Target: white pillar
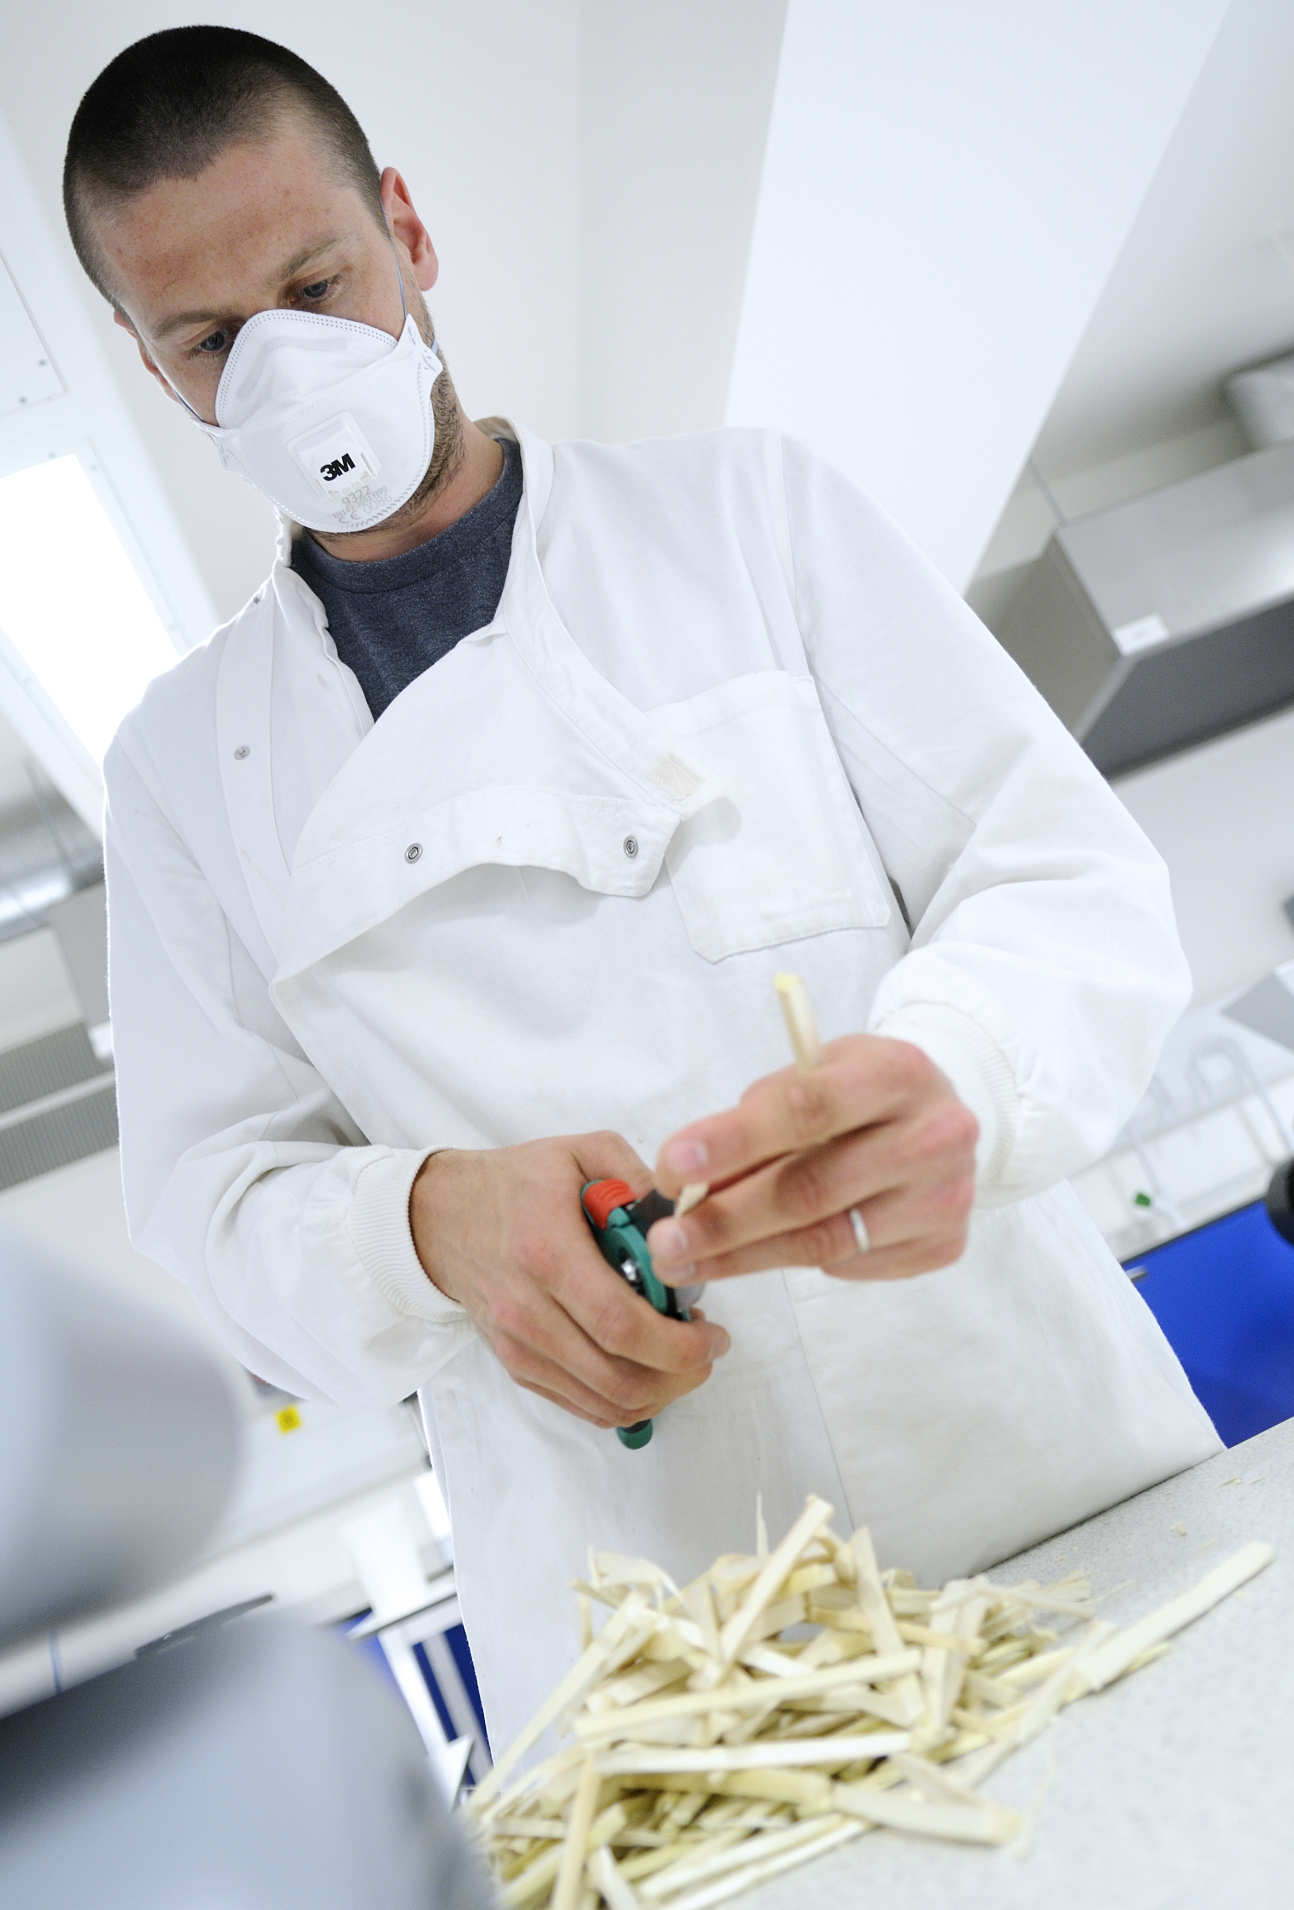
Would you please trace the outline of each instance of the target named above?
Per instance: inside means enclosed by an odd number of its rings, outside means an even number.
[[[826,454],[891,511],[959,589],[965,587],[1034,440],[1227,10],[1227,0],[978,0],[909,0],[901,7],[857,0],[790,0],[727,407],[729,423],[777,424]]]
[[[653,0],[651,6],[580,0],[581,429],[596,438],[617,440],[707,428],[721,423],[739,313],[786,0]]]

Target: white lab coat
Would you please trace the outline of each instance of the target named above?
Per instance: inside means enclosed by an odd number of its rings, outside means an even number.
[[[964,604],[879,512],[803,447],[770,433],[725,431],[619,447],[521,439],[525,490],[499,614],[401,692],[375,726],[311,593],[284,560],[238,617],[151,687],[106,762],[112,989],[127,1209],[134,1242],[188,1283],[249,1366],[297,1393],[387,1402],[419,1389],[452,1520],[460,1595],[495,1744],[509,1738],[576,1649],[571,1579],[592,1543],[656,1557],[681,1578],[752,1540],[757,1488],[771,1530],[789,1523],[810,1489],[874,1529],[881,1557],[933,1578],[982,1566],[1214,1452],[1218,1441],[1172,1353],[1063,1178],[1110,1146],[1189,992],[1162,863],[1061,725]],[[845,1283],[804,1268],[712,1285],[706,1307],[734,1339],[707,1386],[667,1410],[640,1453],[512,1384],[466,1317],[423,1276],[407,1229],[408,1190],[425,1153],[611,1126],[651,1161],[665,1136],[789,1059],[770,981],[787,965],[804,973],[825,1037],[868,1029],[917,1042],[980,1116],[979,1200],[959,1264],[907,1283]]]

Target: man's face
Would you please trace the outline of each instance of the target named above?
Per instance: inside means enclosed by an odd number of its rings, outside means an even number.
[[[229,146],[195,179],[165,179],[121,205],[95,214],[95,231],[122,319],[136,335],[148,368],[159,371],[205,421],[215,423],[215,391],[238,327],[257,312],[273,308],[323,312],[366,323],[398,337],[403,321],[398,261],[410,307],[428,339],[431,333],[418,286],[428,290],[437,275],[435,255],[397,174],[383,174],[383,193],[396,247],[357,188],[346,180],[314,127],[286,112],[266,136]]]

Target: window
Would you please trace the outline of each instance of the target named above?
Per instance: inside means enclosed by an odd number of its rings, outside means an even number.
[[[36,761],[92,831],[99,831],[102,807],[101,757],[123,714],[136,703],[150,679],[210,632],[215,614],[159,474],[124,403],[102,347],[111,322],[105,305],[95,326],[83,301],[66,239],[40,209],[8,130],[0,123],[0,451],[0,762],[11,730],[19,754]]]
[[[123,714],[138,701],[150,679],[176,660],[176,650],[80,457],[70,453],[0,476],[0,630],[13,674],[32,677],[97,766]]]

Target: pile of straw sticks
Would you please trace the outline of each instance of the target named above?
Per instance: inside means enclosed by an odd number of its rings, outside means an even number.
[[[554,1910],[702,1910],[875,1827],[974,1844],[1004,1844],[1021,1830],[1020,1818],[978,1789],[1005,1756],[1043,1731],[1060,1709],[1163,1654],[1167,1639],[1271,1562],[1273,1547],[1251,1542],[1190,1591],[1124,1629],[1098,1619],[1081,1574],[1052,1585],[998,1586],[976,1576],[926,1591],[905,1571],[880,1572],[866,1528],[844,1541],[831,1530],[832,1508],[814,1496],[783,1541],[770,1551],[760,1518],[755,1556],[727,1556],[682,1590],[649,1561],[595,1553],[588,1582],[579,1584],[588,1641],[579,1661],[470,1799],[467,1809],[509,1910],[548,1905]],[[526,1753],[554,1726],[570,1741],[515,1779]],[[589,1617],[591,1602],[610,1607],[610,1616],[594,1638]]]

